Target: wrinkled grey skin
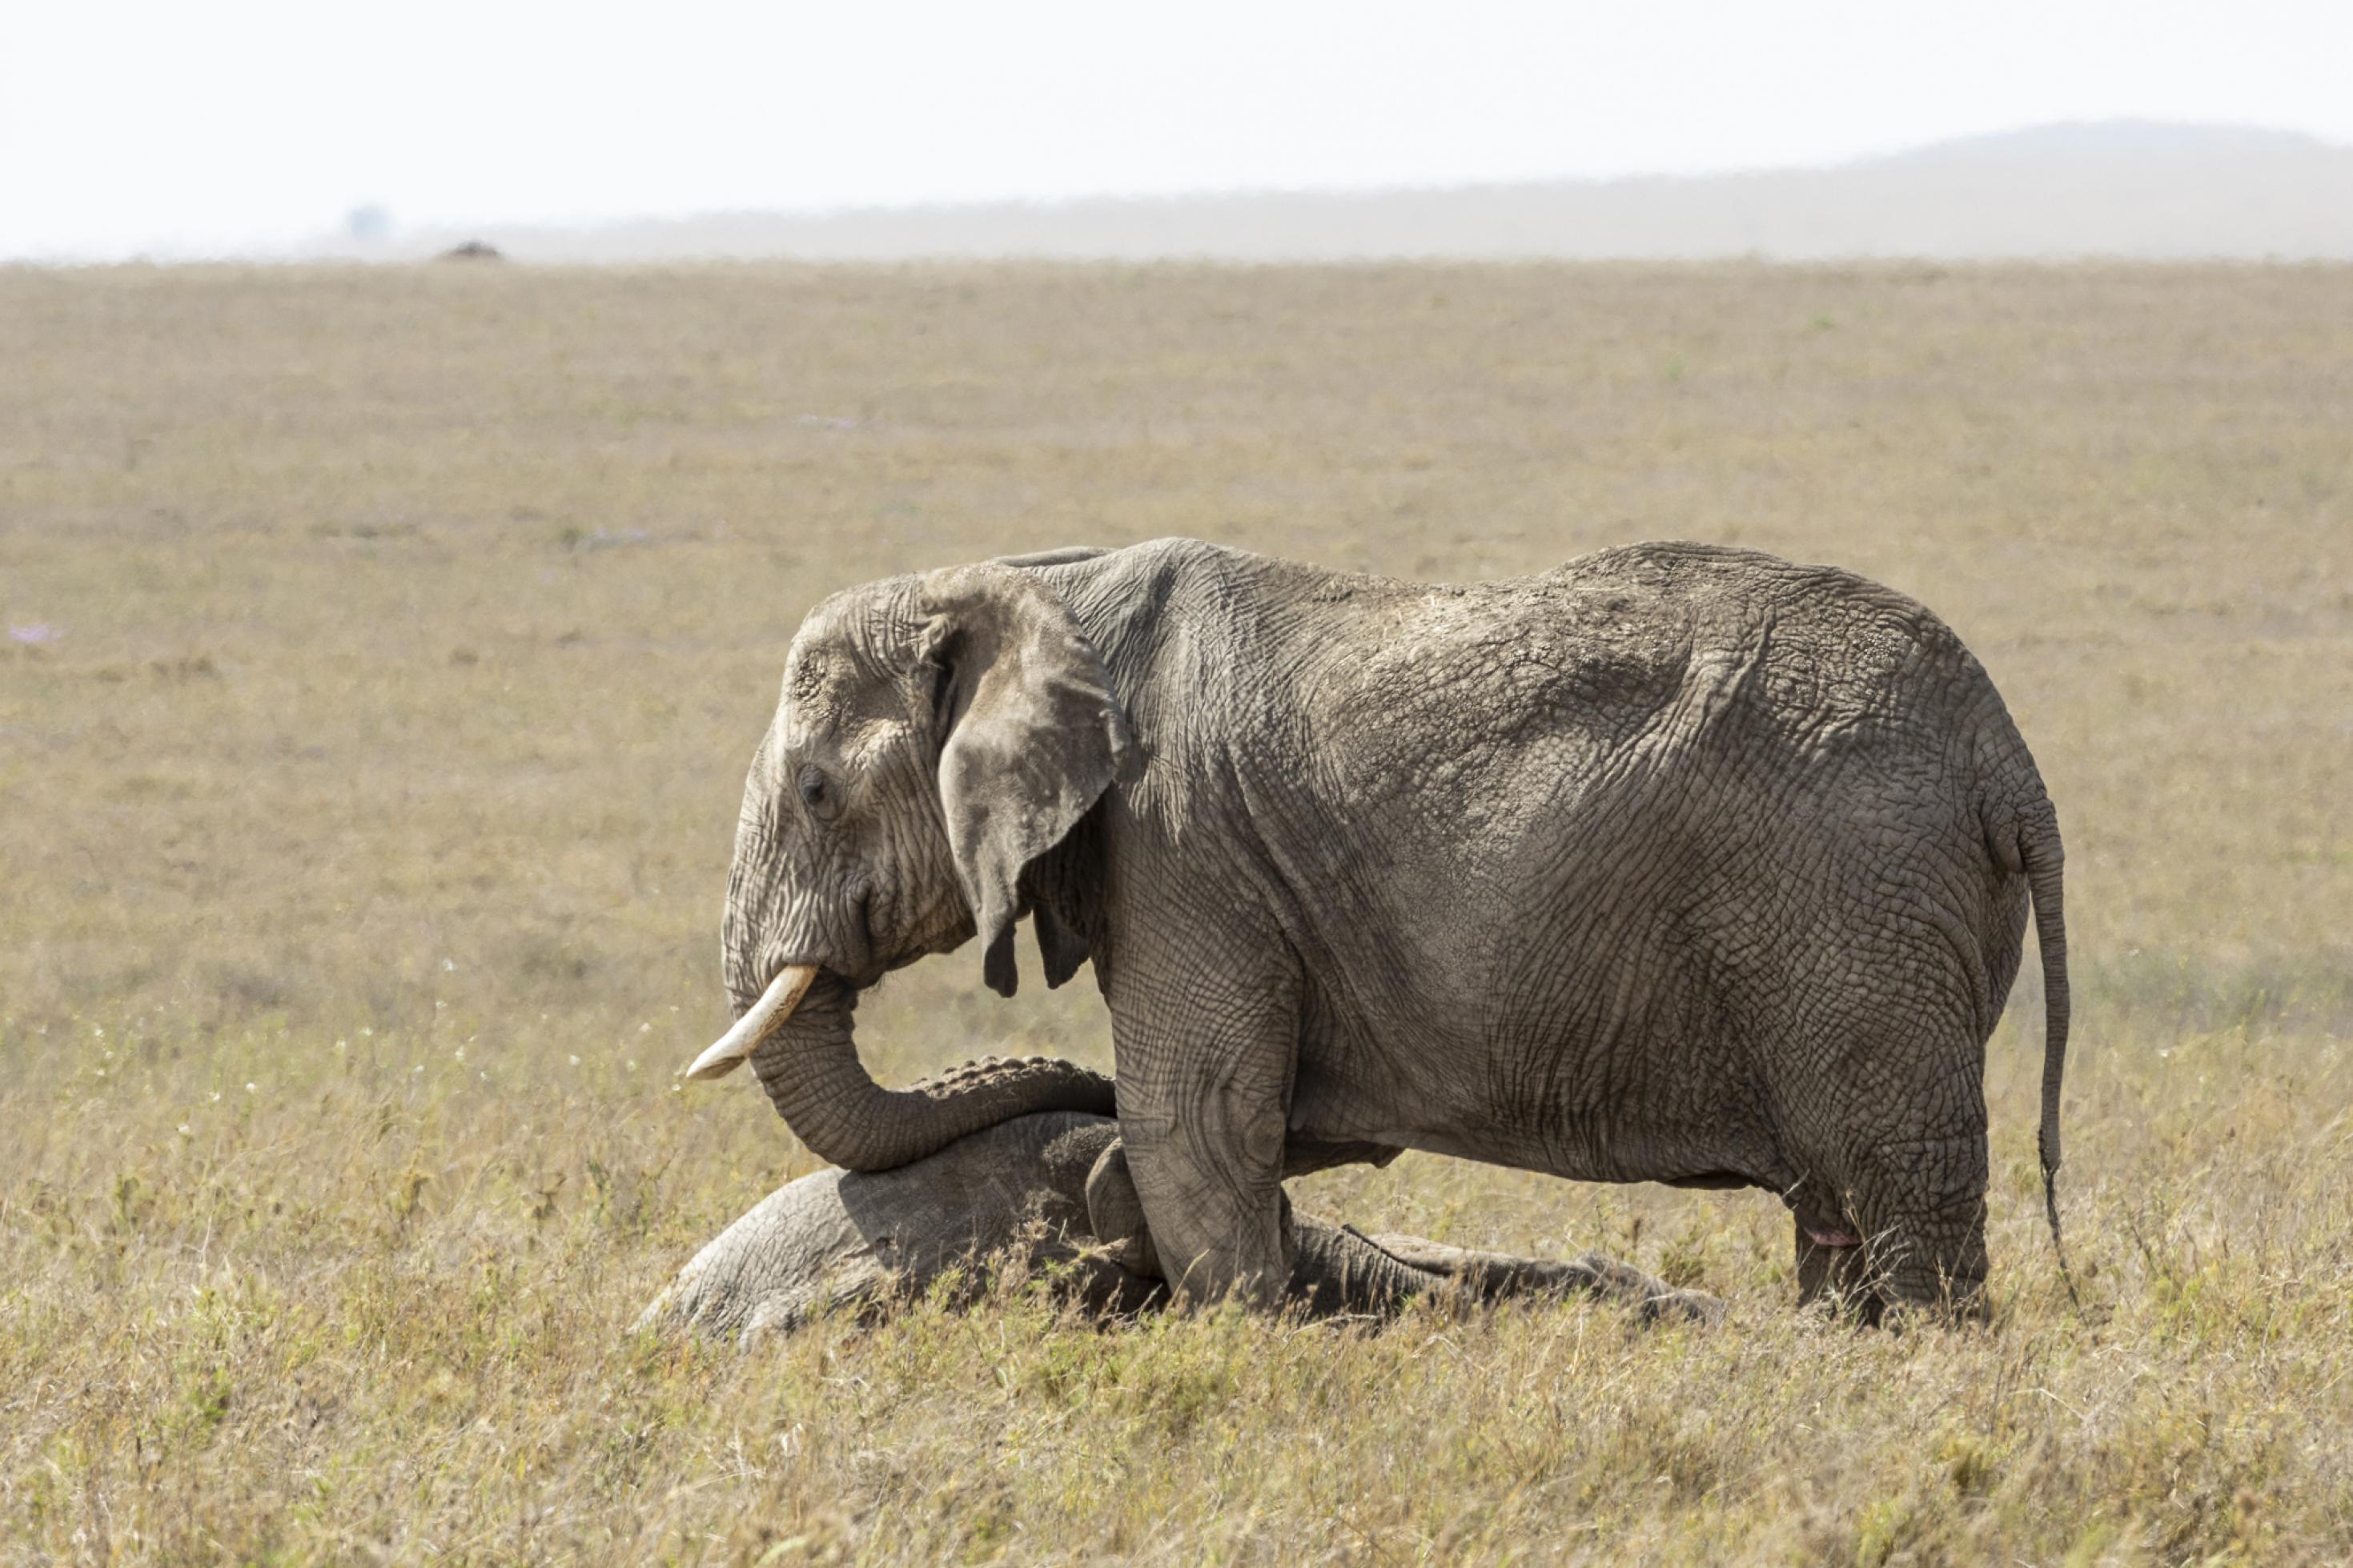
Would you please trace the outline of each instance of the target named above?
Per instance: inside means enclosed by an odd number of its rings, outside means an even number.
[[[1092,960],[1113,1020],[1120,1126],[1154,1246],[1196,1291],[1277,1300],[1293,1264],[1280,1188],[1285,1173],[1411,1147],[1588,1180],[1769,1189],[1793,1211],[1802,1289],[1974,1308],[1986,1272],[1983,1053],[2020,963],[2031,889],[2049,1002],[2042,1141],[2046,1180],[2055,1165],[2067,1008],[2057,823],[2029,752],[1984,670],[1939,620],[1908,598],[1844,573],[1748,552],[1670,542],[1605,551],[1529,579],[1440,587],[1339,574],[1184,540],[1110,551],[1069,551],[874,583],[834,595],[807,616],[789,651],[781,702],[749,775],[723,931],[724,971],[739,1016],[786,963],[823,969],[801,1010],[751,1058],[776,1109],[818,1155],[859,1171],[893,1168],[1019,1112],[1100,1106],[1068,1064],[1002,1064],[897,1093],[876,1088],[856,1059],[851,1010],[883,972],[981,937],[987,983],[1011,994],[1015,921],[1030,915],[1050,985]]]
[[[1054,1112],[1022,1116],[968,1136],[920,1161],[882,1173],[817,1172],[780,1188],[704,1247],[639,1319],[638,1326],[749,1336],[793,1330],[827,1309],[871,1317],[925,1294],[954,1268],[966,1294],[979,1290],[987,1268],[1025,1254],[1030,1267],[1049,1268],[1065,1297],[1093,1312],[1126,1315],[1166,1305],[1169,1293],[1146,1258],[1140,1272],[1122,1262],[1119,1234],[1134,1211],[1132,1189],[1119,1193],[1116,1122],[1083,1113]],[[1296,1215],[1286,1302],[1311,1316],[1388,1316],[1422,1293],[1453,1289],[1477,1300],[1588,1294],[1633,1307],[1642,1318],[1715,1321],[1722,1309],[1713,1298],[1680,1290],[1595,1253],[1567,1263],[1452,1248],[1411,1237],[1369,1237],[1304,1215]]]

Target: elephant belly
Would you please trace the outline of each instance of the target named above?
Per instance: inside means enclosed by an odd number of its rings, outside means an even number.
[[[1287,1126],[1295,1139],[1382,1144],[1546,1173],[1567,1179],[1721,1186],[1771,1185],[1788,1179],[1763,1116],[1763,1091],[1741,1065],[1733,1043],[1684,1028],[1679,1007],[1662,1018],[1628,1019],[1611,1015],[1605,996],[1588,1007],[1580,998],[1563,998],[1556,1013],[1510,1027],[1490,1018],[1486,1028],[1451,1034],[1424,1019],[1384,1030],[1366,1025],[1301,1045]]]

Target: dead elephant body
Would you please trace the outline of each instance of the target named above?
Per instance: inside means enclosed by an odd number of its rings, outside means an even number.
[[[702,1249],[639,1319],[639,1326],[748,1336],[794,1330],[826,1310],[873,1316],[927,1293],[953,1270],[976,1292],[987,1262],[1024,1254],[1075,1303],[1102,1315],[1135,1313],[1166,1305],[1171,1293],[1129,1225],[1137,1211],[1116,1151],[1116,1122],[1082,1111],[1023,1115],[970,1135],[923,1160],[885,1172],[862,1173],[830,1168],[802,1177],[774,1193]],[[1369,1237],[1302,1215],[1295,1217],[1289,1300],[1309,1314],[1386,1315],[1428,1291],[1456,1291],[1474,1300],[1588,1294],[1633,1306],[1644,1316],[1712,1320],[1717,1304],[1594,1254],[1563,1262],[1458,1249],[1409,1237]]]

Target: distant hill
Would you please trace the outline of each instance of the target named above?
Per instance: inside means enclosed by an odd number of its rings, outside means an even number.
[[[2353,259],[2353,150],[2263,128],[2122,121],[2051,125],[1953,141],[1831,167],[1729,174],[1350,193],[1285,192],[794,214],[741,213],[568,228],[494,226],[416,235],[393,243],[325,245],[323,253],[388,259],[430,255],[475,237],[522,261],[632,262],[732,258],[833,259],[987,258],[1201,258],[1266,261],[1388,258],[1992,258]]]
[[[2100,121],[2067,121],[1947,140],[1895,154],[1898,158],[1929,160],[1957,157],[2160,153],[2224,150],[2263,152],[2327,151],[2329,144],[2302,132],[2252,126],[2202,124],[2129,119]]]

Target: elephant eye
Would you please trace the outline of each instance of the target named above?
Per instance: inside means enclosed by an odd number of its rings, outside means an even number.
[[[824,772],[814,764],[809,764],[801,771],[797,783],[798,793],[805,808],[812,815],[822,820],[832,817],[837,802]]]

